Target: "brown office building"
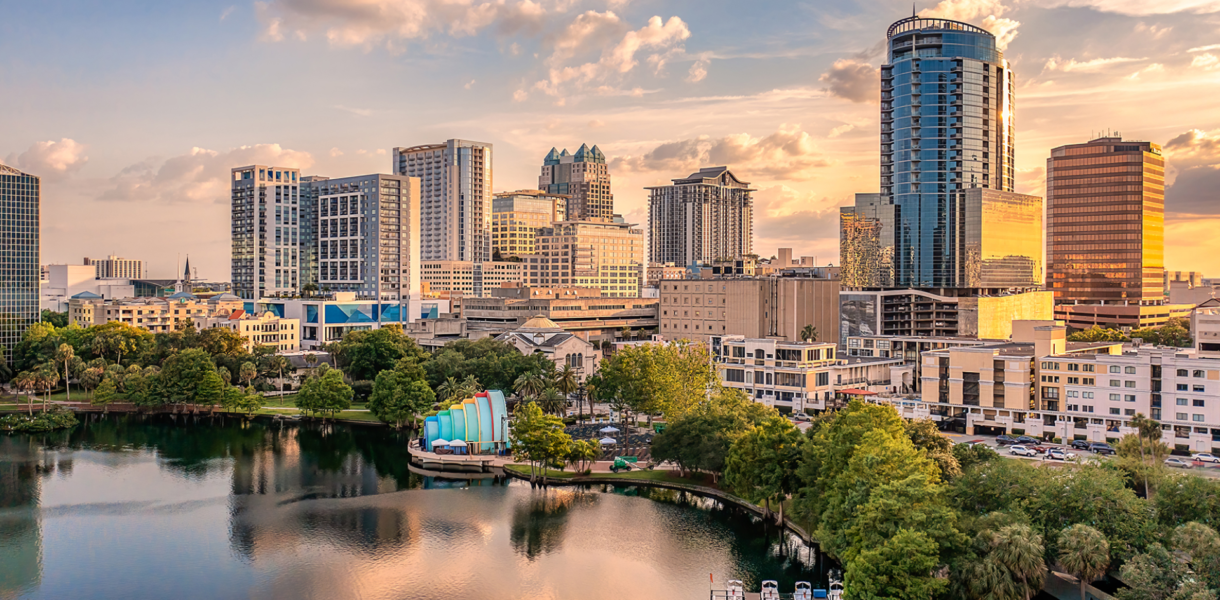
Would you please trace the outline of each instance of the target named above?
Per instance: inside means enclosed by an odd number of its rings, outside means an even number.
[[[1056,316],[1076,328],[1095,324],[1129,327],[1152,325],[1151,316],[1166,311],[1139,307],[1161,307],[1165,301],[1163,287],[1164,257],[1164,162],[1159,145],[1153,143],[1125,141],[1118,137],[1102,137],[1089,142],[1055,148],[1047,163],[1047,282],[1056,302]]]

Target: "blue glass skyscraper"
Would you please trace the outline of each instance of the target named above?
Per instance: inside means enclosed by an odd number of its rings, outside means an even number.
[[[40,282],[40,179],[0,163],[0,345],[4,350],[4,358],[11,362],[13,349],[28,326],[39,320]]]
[[[892,207],[892,227],[886,236],[885,256],[891,260],[892,281],[886,287],[946,289],[980,287],[971,271],[974,251],[969,244],[972,234],[963,192],[974,187],[1012,193],[1014,186],[1013,77],[992,33],[968,24],[949,20],[912,17],[894,23],[888,30],[888,61],[881,68],[881,204]]]

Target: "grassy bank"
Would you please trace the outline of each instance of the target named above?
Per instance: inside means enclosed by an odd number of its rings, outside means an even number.
[[[677,471],[661,470],[634,470],[629,472],[611,473],[593,473],[588,477],[602,479],[620,479],[626,482],[635,481],[672,483],[699,486],[719,490],[720,488],[713,483],[711,477],[700,474],[684,477],[678,475]],[[578,480],[587,478],[572,471],[561,471],[547,468],[545,475],[549,478],[572,480]],[[519,474],[528,476],[531,468],[527,465],[514,465],[505,465],[504,468]]]

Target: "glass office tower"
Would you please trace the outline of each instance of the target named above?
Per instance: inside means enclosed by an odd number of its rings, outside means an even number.
[[[40,282],[40,179],[0,163],[0,345],[4,350],[4,359],[11,362],[13,349],[28,326],[39,320]]]
[[[918,288],[964,288],[979,283],[956,258],[971,253],[964,245],[968,236],[960,192],[975,188],[1012,192],[1014,187],[1013,116],[1014,108],[1013,77],[992,33],[968,24],[950,20],[913,17],[893,23],[888,32],[888,62],[881,67],[881,202],[893,205],[894,226],[885,239],[892,246],[894,287]]]

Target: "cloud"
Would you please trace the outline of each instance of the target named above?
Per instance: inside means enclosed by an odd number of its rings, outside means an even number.
[[[127,167],[110,180],[109,187],[100,194],[99,199],[106,201],[175,203],[181,202],[228,203],[231,168],[256,164],[305,169],[311,167],[314,161],[310,153],[285,149],[278,144],[260,144],[232,149],[223,153],[196,147],[187,153],[164,160],[149,159]]]
[[[923,17],[935,17],[974,23],[993,34],[996,38],[997,47],[1003,50],[1015,39],[1020,22],[1007,18],[1000,17],[1008,10],[1000,0],[942,0],[938,5],[919,14]]]
[[[831,129],[828,135],[829,138],[835,138],[840,136],[851,131],[855,128],[855,124],[842,124]]]
[[[820,76],[819,81],[827,85],[827,91],[832,95],[859,103],[870,103],[874,104],[879,101],[880,91],[879,73],[877,69],[868,64],[859,62],[853,59],[839,59],[831,66],[830,70]]]
[[[540,3],[529,0],[493,0],[482,2],[455,0],[271,0],[255,3],[256,16],[263,26],[263,38],[278,43],[289,33],[297,39],[306,39],[321,32],[332,46],[362,46],[366,48],[381,46],[392,51],[402,51],[397,42],[423,39],[437,32],[455,37],[472,36],[489,29],[500,36],[520,33],[537,34],[543,26],[546,10]]]
[[[1172,26],[1168,26],[1148,25],[1143,22],[1139,22],[1135,28],[1135,33],[1147,34],[1153,39],[1159,39],[1171,32],[1173,28]]]
[[[1165,68],[1163,64],[1157,63],[1152,63],[1146,67],[1137,71],[1130,76],[1129,79],[1134,80],[1139,79],[1142,74],[1164,72]]]
[[[825,197],[819,197],[813,192],[797,190],[784,185],[760,187],[754,195],[755,217],[755,250],[761,255],[771,256],[778,247],[792,247],[796,256],[816,256],[819,264],[826,264],[836,260],[839,247],[839,206],[844,203]]]
[[[1210,45],[1190,48],[1187,52],[1200,52],[1218,49],[1220,49],[1220,44],[1212,44]]]
[[[337,147],[332,147],[328,153],[330,157],[338,157],[344,154],[342,150]]]
[[[25,151],[19,154],[11,154],[5,159],[6,163],[29,173],[50,181],[66,179],[81,169],[89,159],[85,154],[86,146],[69,138],[63,138],[58,141],[48,141],[36,142]]]
[[[558,40],[555,52],[547,61],[550,66],[547,79],[537,81],[532,88],[552,97],[560,97],[572,91],[590,91],[603,95],[613,95],[622,92],[614,85],[638,65],[637,54],[642,50],[654,50],[647,60],[654,66],[654,73],[660,74],[667,60],[684,52],[682,44],[691,34],[687,24],[675,15],[664,21],[660,16],[652,16],[642,29],[626,31],[614,46],[604,45],[599,60],[576,65],[563,65],[576,49],[586,47],[585,42],[593,36],[601,36],[606,27],[616,27],[618,17],[612,13],[595,13],[591,11],[577,18],[574,24],[586,22],[575,30],[570,26]],[[513,98],[521,101],[528,92],[522,88]]]
[[[1215,70],[1220,68],[1220,58],[1209,52],[1194,56],[1191,63],[1191,67],[1198,67],[1207,70]]]
[[[468,90],[470,89],[476,84],[477,80],[473,79],[464,85],[464,88]]]
[[[1214,0],[1158,0],[1154,2],[1149,2],[1145,0],[1035,0],[1031,4],[1046,8],[1070,7],[1083,8],[1089,8],[1102,12],[1107,12],[1133,16],[1139,16],[1160,15],[1178,13],[1211,13],[1220,12],[1220,1]]]
[[[1168,168],[1166,195],[1166,212],[1190,214],[1220,214],[1220,204],[1217,200],[1217,191],[1220,187],[1220,131],[1205,131],[1193,129],[1176,136],[1164,144],[1163,149],[1166,155]]]
[[[371,116],[373,112],[371,109],[355,108],[345,106],[341,105],[337,105],[333,108],[354,114],[359,116],[366,117]]]
[[[707,68],[710,63],[710,58],[706,54],[701,56],[690,67],[686,80],[687,82],[696,83],[706,78],[707,74]]]
[[[1074,59],[1070,59],[1066,61],[1057,56],[1049,59],[1044,66],[1044,71],[1060,71],[1064,72],[1079,71],[1087,72],[1092,71],[1097,71],[1115,65],[1146,60],[1146,58],[1129,58],[1125,57],[1099,58],[1081,62]]]
[[[807,180],[813,177],[813,170],[833,165],[818,149],[811,136],[796,125],[783,124],[776,132],[759,139],[745,133],[733,134],[718,138],[704,136],[660,144],[641,156],[623,156],[612,159],[612,169],[624,172],[661,172],[675,176],[683,176],[702,167],[725,165],[747,179],[755,177],[771,180]]]
[[[223,10],[218,20],[222,22],[227,18],[233,14],[236,9],[236,6],[229,6]]]

